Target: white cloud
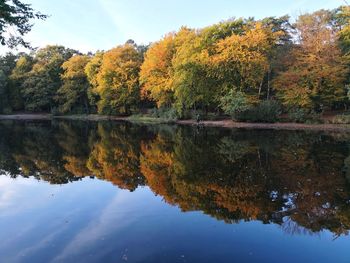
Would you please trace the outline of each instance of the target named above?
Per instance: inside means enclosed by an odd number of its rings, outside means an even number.
[[[122,207],[124,206],[133,199],[138,197],[127,191],[118,191],[115,196],[110,202],[104,209],[98,218],[93,220],[68,243],[60,255],[53,259],[52,262],[64,262],[66,258],[68,258],[84,251],[87,251],[89,248],[94,246],[92,245],[111,233],[115,233],[118,229],[122,229],[127,226],[133,223],[136,219],[130,217],[128,213],[118,212],[118,207]]]

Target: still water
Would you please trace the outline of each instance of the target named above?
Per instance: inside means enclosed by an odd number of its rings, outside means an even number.
[[[27,122],[1,121],[0,126],[0,263],[25,262],[35,263],[60,262],[165,262],[267,262],[321,262],[350,263],[350,135],[310,132],[233,130],[225,129],[170,126],[145,126],[122,123],[96,122]]]

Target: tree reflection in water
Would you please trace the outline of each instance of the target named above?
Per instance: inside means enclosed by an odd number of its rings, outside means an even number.
[[[27,177],[31,176],[55,184],[65,184],[89,176],[109,181],[118,187],[132,191],[141,186],[147,186],[157,195],[162,196],[167,203],[178,206],[184,211],[202,211],[211,216],[229,223],[256,220],[280,225],[282,230],[291,234],[315,234],[325,229],[330,230],[335,236],[347,234],[350,228],[350,151],[349,147],[350,137],[339,134],[326,134],[311,132],[228,130],[213,128],[198,129],[190,127],[164,126],[142,126],[125,123],[93,122],[16,122],[8,121],[0,123],[0,173],[13,177],[22,176]]]

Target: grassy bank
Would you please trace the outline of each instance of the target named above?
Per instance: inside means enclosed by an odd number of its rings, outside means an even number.
[[[131,116],[126,118],[125,120],[136,123],[155,124],[172,124],[176,123],[176,120],[164,118],[160,118],[144,115],[133,115]]]
[[[198,126],[196,120],[188,119],[190,120],[178,120],[154,117],[146,115],[136,115],[128,117],[97,115],[77,115],[55,116],[48,114],[14,114],[12,115],[0,115],[0,120],[46,120],[61,119],[70,120],[93,121],[126,121],[134,123],[147,124],[170,124],[187,125]],[[325,131],[346,132],[350,132],[350,124],[343,124],[335,123],[330,121],[323,124],[311,124],[288,122],[264,123],[235,122],[230,119],[226,119],[222,120],[208,120],[200,122],[200,126],[214,127],[233,128],[256,129],[292,130],[304,130]]]

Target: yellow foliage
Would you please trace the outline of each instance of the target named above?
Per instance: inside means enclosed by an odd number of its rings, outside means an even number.
[[[156,101],[158,106],[167,105],[171,104],[172,96],[172,85],[173,77],[172,60],[175,53],[175,34],[169,34],[160,41],[153,44],[148,50],[145,56],[145,60],[141,68],[140,76],[140,80],[142,84],[142,97],[150,99]]]

